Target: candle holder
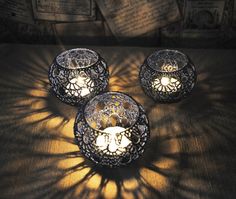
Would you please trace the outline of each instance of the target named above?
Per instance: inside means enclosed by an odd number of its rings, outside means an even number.
[[[175,50],[170,50],[166,49],[164,50],[160,50],[153,53],[146,59],[141,67],[139,75],[140,82],[143,89],[146,94],[151,97],[156,101],[163,102],[175,102],[187,96],[192,90],[196,82],[196,76],[197,78],[195,67],[191,60],[186,55],[179,51]]]
[[[94,96],[106,90],[108,83],[108,78],[109,74],[107,65],[104,60],[98,53],[89,49],[83,48],[77,48],[73,49],[67,50],[58,55],[55,59],[50,67],[49,72],[49,80],[51,84],[53,90],[58,98],[64,102],[72,105],[76,105],[81,104],[85,102]]]
[[[91,99],[79,112],[75,120],[74,131],[76,140],[81,151],[87,158],[100,165],[111,167],[114,167],[127,164],[136,159],[144,152],[144,148],[149,136],[149,132],[148,119],[141,105],[139,104],[133,99],[127,95],[119,92],[106,92]]]

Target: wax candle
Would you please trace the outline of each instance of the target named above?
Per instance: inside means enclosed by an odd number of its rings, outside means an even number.
[[[109,127],[103,130],[103,132],[106,134],[100,135],[98,136],[96,140],[96,144],[100,150],[104,150],[106,149],[110,152],[116,152],[117,155],[121,154],[124,150],[125,152],[125,147],[127,147],[131,142],[126,136],[122,135],[121,139],[118,138],[120,133],[126,130],[125,128],[117,126],[113,126],[115,127]]]
[[[88,87],[86,82],[90,81],[89,80],[88,78],[80,76],[76,77],[78,78],[74,78],[70,80],[69,81],[69,82],[66,87],[65,92],[70,96],[76,96],[76,97],[80,95],[82,97],[86,96],[86,95],[90,94],[90,91]],[[92,82],[91,86],[94,86]]]

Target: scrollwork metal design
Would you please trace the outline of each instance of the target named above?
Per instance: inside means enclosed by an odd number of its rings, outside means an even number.
[[[196,81],[196,76],[197,78],[195,67],[191,61],[186,55],[179,51],[175,50],[170,50],[166,49],[162,50],[156,51],[147,58],[144,62],[140,69],[139,77],[140,83],[145,93],[156,101],[161,102],[175,102],[187,96],[192,90],[195,85]]]
[[[88,49],[82,48],[77,48],[75,49],[67,50],[58,55],[55,59],[49,70],[49,80],[51,84],[53,90],[58,98],[64,102],[73,105],[82,104],[96,95],[106,90],[108,84],[108,80],[109,74],[107,65],[104,60],[99,54],[94,51]]]
[[[142,106],[140,105],[129,96],[119,92],[108,92],[97,96],[90,100],[79,112],[75,120],[74,132],[76,140],[81,151],[87,158],[100,165],[111,167],[114,167],[127,164],[136,159],[144,152],[144,147],[149,137],[149,128],[148,119]],[[108,132],[105,130],[111,128],[115,126],[123,130],[116,132]]]

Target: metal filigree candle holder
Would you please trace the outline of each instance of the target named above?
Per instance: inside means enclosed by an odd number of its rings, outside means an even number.
[[[63,52],[56,57],[53,63],[50,67],[49,74],[49,79],[54,92],[55,92],[57,97],[64,102],[73,105],[81,104],[85,102],[94,96],[106,90],[108,83],[108,78],[109,74],[107,65],[104,60],[99,54],[94,51],[88,49],[82,48],[77,48],[69,50]]]
[[[156,101],[163,102],[175,102],[187,96],[192,90],[196,82],[196,74],[195,67],[191,61],[186,55],[179,51],[175,50],[169,50],[165,49],[167,50],[162,50],[156,51],[149,56],[141,67],[139,75],[140,82],[143,89],[146,94],[151,97]]]
[[[141,105],[140,105],[129,96],[118,92],[108,92],[97,96],[90,100],[79,112],[76,118],[74,128],[75,137],[82,153],[88,158],[94,162],[101,165],[112,167],[123,165],[125,165],[136,159],[144,152],[144,148],[149,136],[149,132],[148,119]]]

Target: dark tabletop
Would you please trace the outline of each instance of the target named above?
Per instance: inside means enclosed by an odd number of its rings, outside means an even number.
[[[56,198],[85,199],[96,198],[123,198],[132,199],[141,198],[156,199],[236,199],[236,144],[235,140],[236,128],[236,50],[226,50],[182,49],[182,51],[189,55],[196,67],[198,74],[198,83],[189,97],[177,103],[169,104],[157,104],[144,94],[139,84],[138,77],[139,68],[146,56],[155,50],[150,48],[118,47],[90,47],[100,53],[108,63],[110,72],[109,90],[128,93],[144,106],[150,120],[151,136],[145,152],[139,159],[128,166],[115,169],[107,169],[96,167],[79,153],[79,147],[74,143],[73,127],[74,119],[78,108],[64,104],[51,93],[48,81],[48,69],[55,56],[63,50],[72,47],[21,45],[1,44],[0,49],[0,169],[0,198],[20,198],[27,199]]]

